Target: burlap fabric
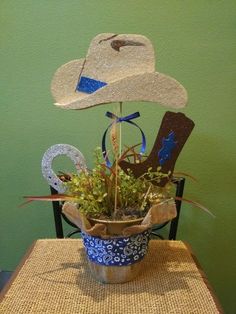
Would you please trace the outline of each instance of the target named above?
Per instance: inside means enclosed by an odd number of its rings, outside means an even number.
[[[147,214],[139,224],[134,223],[133,225],[130,220],[131,225],[127,227],[125,224],[121,229],[119,235],[124,236],[128,236],[140,233],[150,228],[154,225],[164,223],[171,220],[176,217],[177,213],[176,209],[176,205],[174,199],[170,199],[160,204],[154,205],[150,208]],[[101,223],[96,223],[95,225],[91,225],[90,221],[86,217],[86,216],[79,211],[76,203],[66,202],[65,203],[62,208],[62,212],[67,216],[67,218],[82,230],[88,234],[92,236],[98,236],[102,238],[110,237],[110,235],[115,233],[109,232],[107,224]]]
[[[38,240],[14,281],[4,296],[0,308],[0,314],[31,313],[37,314],[44,313],[52,314],[57,313],[77,313],[82,314],[95,313],[113,314],[124,313],[128,314],[159,313],[197,313],[202,314],[219,313],[213,298],[202,277],[191,255],[183,242],[179,241],[163,241],[151,240],[148,253],[144,261],[144,269],[142,274],[134,281],[123,284],[102,284],[94,280],[86,266],[85,254],[81,240],[74,239]]]

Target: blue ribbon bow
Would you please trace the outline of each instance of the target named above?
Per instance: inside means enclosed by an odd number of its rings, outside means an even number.
[[[102,150],[103,156],[106,162],[106,164],[109,168],[112,165],[109,159],[108,158],[106,148],[106,136],[109,129],[114,123],[117,123],[126,122],[133,125],[139,129],[141,133],[142,139],[142,145],[140,150],[140,154],[142,154],[145,152],[146,148],[146,139],[144,133],[140,127],[135,123],[132,121],[130,121],[134,119],[140,117],[140,113],[138,112],[122,117],[119,117],[115,115],[116,114],[110,112],[106,112],[106,116],[114,120],[107,128],[104,133],[102,139]]]

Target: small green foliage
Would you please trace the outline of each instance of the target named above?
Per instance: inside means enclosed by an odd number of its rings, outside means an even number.
[[[74,200],[78,205],[79,210],[86,215],[95,218],[108,217],[114,220],[118,214],[120,218],[123,212],[131,211],[139,212],[139,216],[143,216],[150,207],[152,205],[170,197],[170,185],[167,184],[164,188],[159,187],[155,184],[160,182],[161,178],[170,176],[162,173],[159,167],[155,173],[150,168],[147,173],[138,178],[135,178],[130,170],[126,173],[118,166],[109,168],[101,161],[101,149],[95,149],[95,167],[91,170],[83,170],[78,174],[72,174],[70,180],[65,183],[67,189],[66,194],[74,197]],[[114,213],[114,202],[116,196],[116,213]]]

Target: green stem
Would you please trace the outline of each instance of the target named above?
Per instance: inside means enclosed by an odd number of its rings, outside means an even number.
[[[122,146],[122,123],[120,123],[119,128],[119,157],[121,156]],[[119,105],[119,117],[123,116],[122,115],[122,108],[123,110],[122,106],[122,102],[120,102]]]

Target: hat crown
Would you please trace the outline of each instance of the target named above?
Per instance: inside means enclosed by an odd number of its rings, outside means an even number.
[[[153,72],[155,71],[155,59],[153,47],[149,39],[142,35],[126,34],[121,34],[117,35],[110,33],[104,33],[96,36],[91,42],[85,61],[81,75],[108,83],[115,81],[122,78],[142,73]]]
[[[98,35],[92,40],[86,58],[73,60],[61,66],[56,72],[53,78],[51,86],[52,95],[56,101],[55,105],[61,108],[70,109],[83,109],[106,103],[140,101],[156,102],[164,106],[175,108],[181,108],[185,106],[187,101],[187,93],[183,86],[173,78],[160,72],[155,71],[155,57],[153,47],[149,39],[142,35],[130,34],[120,34],[104,33]]]

